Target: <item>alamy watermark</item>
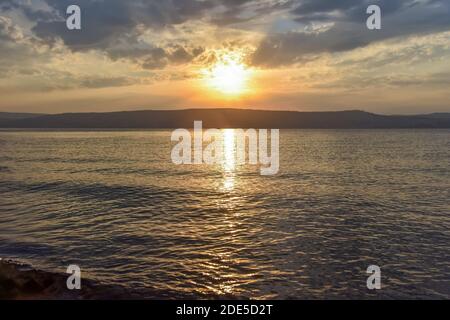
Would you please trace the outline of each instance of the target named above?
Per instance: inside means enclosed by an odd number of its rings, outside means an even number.
[[[366,269],[367,274],[371,274],[370,275],[367,279],[366,285],[369,290],[377,290],[381,289],[381,270],[379,266],[375,265],[371,265]]]
[[[81,30],[81,8],[77,5],[71,5],[67,7],[66,13],[68,16],[66,19],[66,25],[69,30]],[[377,5],[369,5],[365,13],[371,15],[367,18],[366,25],[369,30],[381,30],[381,8]]]
[[[77,265],[69,265],[66,271],[66,273],[70,274],[71,275],[67,278],[66,285],[69,290],[80,290],[81,288],[81,270],[79,266]]]
[[[232,129],[232,136],[225,136],[223,130],[215,129],[211,129],[203,130],[202,121],[194,121],[194,128],[192,133],[187,129],[178,129],[174,130],[171,136],[171,142],[178,142],[172,149],[171,156],[172,162],[177,165],[205,164],[209,165],[222,164],[224,160],[231,156],[237,165],[247,164],[260,165],[260,171],[261,175],[274,175],[278,173],[280,164],[279,155],[279,129]]]
[[[381,28],[381,8],[377,5],[371,5],[367,8],[366,13],[370,15],[366,21],[366,25],[369,30],[380,30]]]
[[[81,8],[77,5],[71,5],[67,7],[66,14],[70,15],[66,18],[66,25],[69,30],[81,30]]]

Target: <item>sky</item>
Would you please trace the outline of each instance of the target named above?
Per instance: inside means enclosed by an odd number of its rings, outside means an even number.
[[[384,114],[412,114],[450,111],[450,0],[153,0],[0,0],[0,111],[49,113],[117,111],[122,110],[204,108],[222,107],[308,111],[361,110]],[[366,7],[376,3],[381,9],[381,30],[368,30]],[[69,30],[66,25],[67,7],[75,4],[81,8],[81,30]]]

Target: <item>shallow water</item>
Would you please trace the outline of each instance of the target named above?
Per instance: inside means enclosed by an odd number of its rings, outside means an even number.
[[[29,263],[42,270],[63,273],[69,264],[78,264],[82,269],[83,275],[102,283],[122,286],[139,291],[142,297],[154,297],[154,292],[203,298],[226,295],[259,298],[450,298],[450,130],[285,130],[280,135],[280,173],[275,176],[261,176],[256,166],[237,166],[233,160],[233,148],[228,146],[224,164],[216,166],[174,166],[170,159],[170,131],[116,131],[112,132],[0,131],[0,258],[10,258]],[[366,288],[366,268],[372,264],[380,265],[382,272],[382,289],[375,292]]]

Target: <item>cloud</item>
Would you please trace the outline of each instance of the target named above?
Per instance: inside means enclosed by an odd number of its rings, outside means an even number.
[[[142,63],[142,67],[145,69],[161,69],[165,67],[168,63],[177,64],[182,64],[187,63],[192,61],[203,53],[205,49],[201,47],[191,48],[187,48],[180,45],[176,45],[171,48],[167,49],[159,48],[155,48],[149,51],[143,58]]]
[[[21,27],[13,22],[12,18],[0,15],[0,78],[5,78],[15,72],[25,74],[24,70],[35,70],[34,65],[41,63],[51,58],[45,53],[47,49],[43,43],[36,39],[27,35]]]
[[[307,0],[302,2],[296,8],[291,11],[294,20],[305,25],[304,30],[273,34],[269,35],[261,41],[252,58],[252,63],[259,66],[274,67],[307,61],[317,55],[325,53],[333,53],[347,51],[366,46],[372,43],[394,38],[438,32],[450,29],[450,2],[443,0],[426,1],[408,0],[403,1],[397,0],[366,1],[352,0],[337,1],[313,0]],[[378,3],[382,10],[382,30],[367,30],[366,23],[367,16],[366,10],[369,3]],[[321,24],[325,22],[330,23],[324,30],[312,31],[307,28],[311,23]]]
[[[155,47],[148,44],[138,45],[134,47],[122,46],[118,46],[108,49],[108,55],[114,60],[123,59],[127,59],[141,66],[145,69],[153,70],[154,69],[164,69],[168,64],[175,65],[184,64],[192,62],[198,57],[205,52],[205,48],[200,46],[194,47],[187,45],[182,45],[178,44],[168,45],[165,47]]]
[[[157,32],[188,21],[199,20],[217,21],[225,19],[232,19],[240,13],[244,5],[256,2],[252,0],[215,0],[211,1],[197,0],[135,0],[131,1],[115,0],[102,1],[90,0],[78,0],[77,3],[82,11],[82,28],[87,31],[74,32],[67,29],[63,19],[66,15],[66,8],[74,2],[70,0],[44,0],[57,13],[59,18],[42,19],[42,12],[33,30],[38,37],[52,41],[56,38],[62,39],[67,46],[73,50],[90,50],[94,49],[108,51],[118,39],[127,38],[132,45],[141,34],[139,31],[151,30]],[[267,3],[272,5],[273,0]]]
[[[11,19],[7,17],[1,16],[0,17],[0,41],[4,43],[7,42],[17,42],[23,40],[24,36],[21,30],[18,26],[14,25]]]
[[[220,16],[238,12],[245,5],[254,2],[253,0],[216,0],[212,1],[194,0],[136,0],[132,1],[114,0],[103,1],[91,0],[78,0],[77,4],[82,9],[82,30],[76,31],[67,29],[65,22],[67,5],[73,4],[73,0],[42,0],[48,6],[47,10],[39,9],[24,2],[15,2],[11,0],[15,7],[23,12],[35,24],[32,28],[33,35],[51,45],[61,42],[74,52],[86,52],[94,50],[104,53],[114,60],[121,59],[128,59],[147,69],[161,69],[170,64],[175,65],[189,63],[205,50],[201,44],[191,42],[190,38],[177,38],[171,43],[157,43],[153,40],[161,33],[189,21],[212,20],[214,15]],[[273,5],[273,0],[264,0],[267,4]]]
[[[382,9],[383,16],[384,16],[413,7],[421,3],[432,2],[427,0],[423,1],[413,0],[342,0],[338,1],[322,0],[303,0],[290,12],[296,16],[295,20],[299,22],[322,21],[326,20],[335,21],[347,21],[358,22],[366,20],[366,10],[369,5],[376,4]]]
[[[114,87],[128,86],[136,83],[137,82],[128,77],[92,77],[84,79],[81,82],[81,87],[99,89],[97,88]]]
[[[52,45],[60,40],[73,51],[88,51],[95,50],[103,52],[113,59],[130,59],[147,69],[160,69],[170,64],[190,63],[199,55],[188,48],[204,47],[198,43],[190,43],[190,38],[174,39],[173,43],[161,45],[146,37],[150,33],[159,33],[189,21],[201,20],[224,27],[238,23],[244,30],[250,21],[267,18],[279,12],[286,13],[277,19],[283,19],[297,26],[296,30],[279,30],[275,34],[269,31],[257,47],[251,59],[253,65],[268,67],[275,67],[308,61],[323,53],[331,53],[351,50],[391,38],[442,31],[450,29],[450,3],[445,0],[264,0],[216,0],[212,1],[194,0],[136,0],[132,1],[114,0],[103,1],[93,0],[78,0],[77,4],[82,8],[82,31],[68,30],[65,25],[66,9],[69,5],[73,4],[73,0],[40,0],[46,6],[37,6],[25,1],[13,0],[0,0],[0,7],[4,10],[20,9],[35,24],[32,30],[34,35]],[[365,23],[367,18],[366,9],[369,4],[378,4],[382,9],[382,30],[372,31],[367,29]]]

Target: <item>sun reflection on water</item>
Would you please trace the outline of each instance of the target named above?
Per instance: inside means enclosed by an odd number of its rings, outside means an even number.
[[[223,189],[229,191],[233,190],[235,185],[235,168],[236,164],[235,155],[236,152],[235,147],[235,129],[223,129],[223,136],[224,158],[222,164],[224,174],[223,185]]]
[[[225,171],[229,172],[234,171],[235,167],[235,133],[234,129],[225,129],[223,130],[224,150],[224,161],[223,163]]]

